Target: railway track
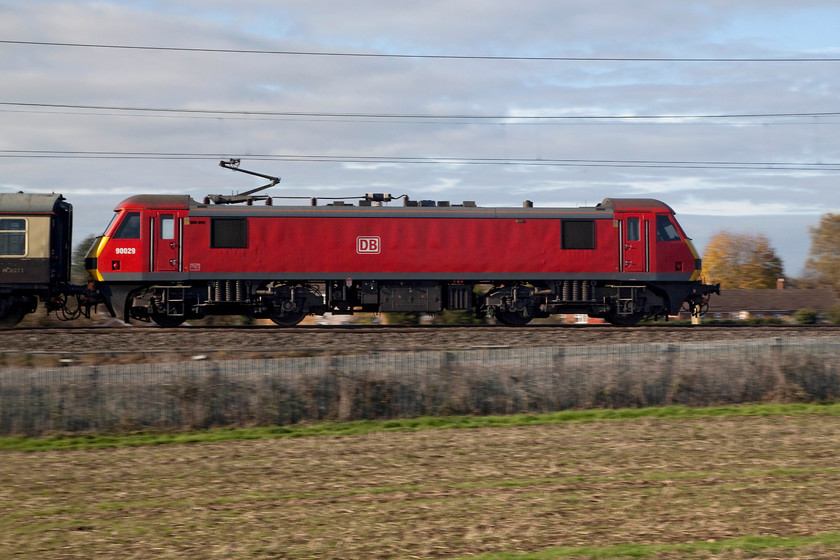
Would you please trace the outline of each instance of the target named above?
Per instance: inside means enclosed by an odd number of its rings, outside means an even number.
[[[22,356],[56,360],[65,359],[90,363],[176,359],[222,358],[226,359],[376,352],[447,350],[495,347],[524,347],[695,341],[779,337],[830,336],[840,334],[840,326],[674,326],[664,325],[633,327],[591,326],[530,326],[518,328],[491,326],[313,326],[285,328],[273,326],[221,327],[184,327],[169,329],[144,326],[112,328],[96,327],[28,327],[0,331],[0,358],[19,362]]]

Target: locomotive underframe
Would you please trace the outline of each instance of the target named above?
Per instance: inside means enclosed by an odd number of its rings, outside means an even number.
[[[124,286],[115,296],[125,298],[125,318],[152,321],[164,326],[176,326],[186,320],[216,315],[242,315],[258,318],[269,318],[279,325],[290,326],[298,323],[307,315],[336,314],[406,312],[435,314],[444,310],[473,310],[478,317],[494,316],[502,324],[517,326],[556,314],[584,314],[605,319],[616,325],[633,325],[645,318],[656,318],[676,314],[685,303],[694,312],[711,292],[711,287],[668,282],[646,283],[603,280],[557,280],[533,282],[354,280],[307,281],[220,280],[184,283]]]

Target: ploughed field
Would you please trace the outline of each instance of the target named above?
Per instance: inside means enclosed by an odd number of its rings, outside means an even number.
[[[506,558],[801,559],[840,558],[840,467],[840,416],[792,413],[788,415],[723,417],[655,418],[465,429],[386,432],[98,449],[0,452],[0,557],[50,559],[231,558],[487,558],[484,554],[501,553]],[[558,346],[836,335],[840,327],[768,327],[435,327],[161,328],[139,327],[20,328],[0,332],[0,363],[42,363],[64,355],[76,361],[185,360],[200,354],[213,358],[457,349],[493,346]]]
[[[466,349],[496,347],[537,347],[715,340],[832,335],[840,334],[840,326],[670,326],[662,325],[637,327],[587,326],[536,326],[518,327],[476,326],[432,326],[410,327],[368,326],[301,326],[290,328],[271,326],[245,327],[182,327],[167,329],[145,326],[18,328],[0,331],[0,356],[65,356],[86,363],[186,359],[200,355],[209,358],[232,359],[352,353]]]
[[[534,558],[777,559],[828,559],[840,556],[840,486],[838,416],[753,416],[749,417],[662,418],[491,428],[387,432],[342,437],[325,436],[85,450],[4,451],[0,463],[0,548],[7,557],[50,559],[213,558],[481,558],[484,553],[543,552]]]

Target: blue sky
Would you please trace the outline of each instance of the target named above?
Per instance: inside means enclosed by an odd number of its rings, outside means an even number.
[[[746,13],[738,13],[725,25],[711,35],[719,42],[729,42],[735,40],[750,41],[769,49],[791,52],[837,54],[840,50],[837,39],[837,26],[840,21],[840,6],[826,4],[809,7],[807,3],[794,6],[790,3],[782,8],[771,9],[767,12],[753,9]]]
[[[535,0],[514,5],[501,0],[408,3],[361,0],[352,3],[243,0],[236,2],[186,0],[134,2],[0,1],[0,40],[271,51],[482,56],[623,58],[720,58],[718,62],[505,60],[354,57],[103,49],[0,43],[0,103],[42,103],[53,107],[0,106],[0,190],[60,191],[76,205],[76,240],[105,227],[115,204],[128,195],[144,192],[179,192],[202,198],[205,194],[250,189],[259,182],[218,168],[218,159],[240,157],[245,166],[284,178],[273,194],[323,197],[356,195],[376,190],[422,199],[475,200],[481,205],[520,205],[525,198],[540,206],[593,204],[606,197],[654,197],[671,205],[702,251],[712,234],[722,230],[765,233],[783,260],[788,275],[800,275],[810,242],[808,230],[826,212],[840,212],[840,115],[840,101],[840,62],[733,62],[738,58],[840,57],[840,6],[828,1],[563,1]],[[203,113],[84,109],[79,106],[224,111]],[[669,119],[560,119],[555,117],[673,116]],[[767,115],[762,117],[688,118],[693,115]],[[65,152],[62,157],[32,157],[44,149]],[[432,161],[428,158],[463,158],[460,163]],[[252,113],[306,113],[310,116]],[[163,154],[131,158],[125,154]],[[385,113],[412,117],[383,118]],[[360,161],[374,155],[382,161]]]

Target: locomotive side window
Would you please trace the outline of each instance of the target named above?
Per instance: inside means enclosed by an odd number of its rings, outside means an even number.
[[[661,214],[663,215],[657,215],[656,221],[657,239],[659,241],[679,241],[680,238],[676,228],[667,215]]]
[[[590,220],[566,220],[562,222],[562,238],[561,245],[563,249],[595,249],[595,232],[594,221]]]
[[[173,215],[160,215],[160,239],[174,239],[175,235],[175,221]]]
[[[211,218],[211,237],[210,244],[211,248],[247,248],[247,223],[245,218]]]
[[[640,217],[627,217],[627,224],[626,241],[640,241]]]
[[[115,239],[140,239],[140,216],[139,212],[128,212],[113,237]]]
[[[5,256],[26,256],[26,219],[15,219],[7,218],[5,219],[0,219],[0,255]]]

